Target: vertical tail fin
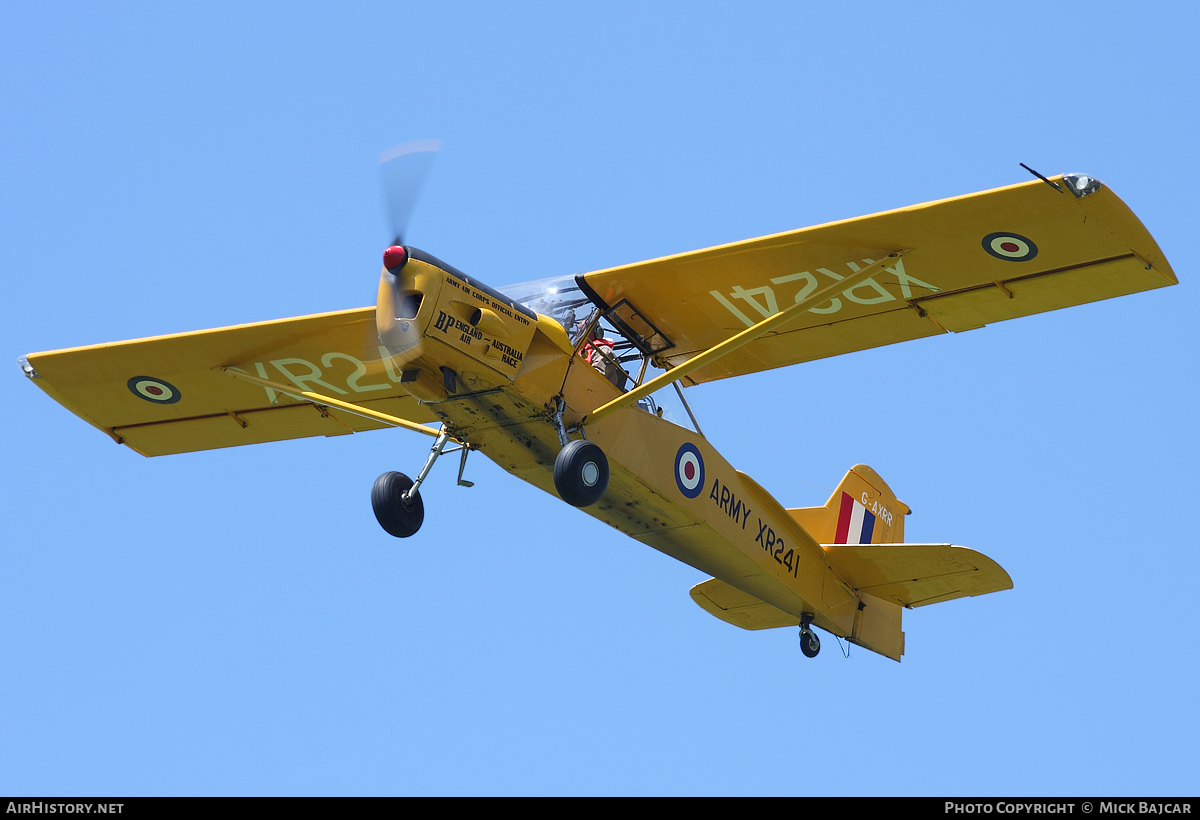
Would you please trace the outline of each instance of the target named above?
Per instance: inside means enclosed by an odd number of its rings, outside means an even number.
[[[859,464],[849,470],[824,506],[792,509],[787,510],[820,544],[861,544],[902,543],[904,535],[904,518],[911,510],[900,501],[877,473],[867,465]]]

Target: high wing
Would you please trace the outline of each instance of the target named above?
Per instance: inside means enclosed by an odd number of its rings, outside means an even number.
[[[338,409],[329,403],[297,397],[302,393],[316,394],[408,422],[434,421],[435,416],[400,388],[401,374],[379,344],[374,307],[27,355],[24,370],[38,386],[77,415],[143,455],[152,456],[319,435],[337,435],[389,426],[387,422]],[[226,369],[257,379],[258,383],[237,378]],[[289,389],[288,394],[262,382]]]
[[[1084,175],[1066,175],[580,275],[579,286],[616,321],[635,334],[663,368],[677,366],[788,307],[892,254],[902,254],[895,264],[686,377],[690,383],[710,381],[922,337],[977,328],[998,321],[1175,284],[1177,279],[1156,243],[1131,210],[1107,187]]]

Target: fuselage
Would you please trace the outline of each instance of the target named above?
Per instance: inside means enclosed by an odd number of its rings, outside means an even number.
[[[639,407],[626,408],[596,423],[579,428],[590,411],[623,394],[621,389],[584,360],[563,324],[469,278],[432,257],[413,251],[401,270],[382,272],[376,322],[383,342],[403,376],[402,385],[438,416],[454,438],[469,444],[510,473],[554,495],[553,469],[561,444],[553,413],[561,396],[564,427],[598,444],[608,457],[611,473],[605,496],[583,511],[636,539],[721,580],[796,618],[811,614],[815,625],[853,640],[865,596],[857,593],[829,566],[823,549],[794,517],[749,477],[735,470],[701,435]]]

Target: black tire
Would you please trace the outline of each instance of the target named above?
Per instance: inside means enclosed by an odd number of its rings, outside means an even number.
[[[598,445],[585,440],[570,441],[557,456],[554,468],[554,481],[556,489],[563,500],[576,507],[587,507],[599,500],[605,493],[609,477],[609,467],[606,456]]]
[[[400,538],[408,537],[416,533],[422,525],[424,516],[423,503],[418,491],[409,503],[405,503],[402,497],[413,485],[413,481],[400,472],[388,472],[379,476],[374,483],[371,494],[372,506],[377,520],[383,529],[391,535]]]
[[[810,630],[805,630],[801,632],[800,641],[801,650],[805,656],[811,658],[816,657],[820,649],[820,641],[816,633]]]

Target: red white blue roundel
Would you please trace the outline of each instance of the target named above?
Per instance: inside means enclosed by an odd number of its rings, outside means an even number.
[[[686,498],[696,498],[704,488],[704,464],[699,449],[689,443],[685,443],[679,448],[675,460],[675,480],[680,491]]]
[[[1033,259],[1038,254],[1038,249],[1034,242],[1028,238],[1014,233],[1004,232],[990,233],[982,239],[982,243],[984,250],[994,257],[1007,261],[1021,262]]]
[[[147,376],[137,376],[128,380],[127,385],[130,391],[140,398],[158,404],[172,404],[180,400],[181,395],[177,388],[162,380]]]

